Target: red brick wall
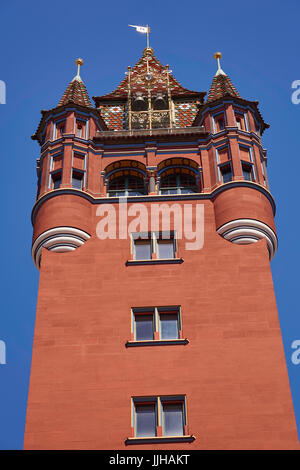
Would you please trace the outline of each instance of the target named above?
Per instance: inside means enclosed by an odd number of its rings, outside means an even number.
[[[99,240],[95,235],[80,248],[71,253],[55,253],[44,250],[42,257],[24,449],[294,449],[299,447],[268,256],[265,240],[247,246],[230,244],[215,233],[215,216],[212,202],[205,201],[205,238],[203,250],[185,251],[184,240],[179,242],[179,255],[185,259],[182,264],[139,266],[124,266],[130,254],[129,240]],[[187,399],[189,432],[197,437],[193,443],[124,446],[124,440],[131,435],[131,396],[178,395],[186,394]],[[125,342],[130,339],[130,307],[182,305],[183,334],[190,342],[185,346],[156,346],[125,348]],[[92,206],[89,216],[90,233],[94,233],[97,221],[96,206]]]

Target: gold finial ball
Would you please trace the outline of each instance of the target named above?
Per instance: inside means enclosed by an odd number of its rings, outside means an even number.
[[[154,50],[150,47],[148,47],[144,49],[143,52],[143,56],[153,56],[154,52]]]
[[[82,66],[83,64],[83,59],[81,58],[77,58],[75,62],[77,64],[75,65],[79,65]]]
[[[221,59],[222,56],[221,52],[215,52],[214,57],[216,60],[219,59]]]

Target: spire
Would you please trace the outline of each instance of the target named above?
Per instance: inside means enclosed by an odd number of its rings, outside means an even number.
[[[75,62],[77,66],[77,74],[69,84],[60,101],[58,106],[62,106],[69,103],[73,103],[79,105],[88,107],[92,107],[86,88],[80,76],[80,66],[83,65],[83,59],[79,58]]]
[[[221,52],[216,52],[213,57],[217,60],[218,68],[213,80],[210,90],[208,95],[207,102],[211,102],[218,99],[229,95],[230,96],[240,97],[240,96],[227,74],[223,71],[220,64],[220,60],[222,56]]]

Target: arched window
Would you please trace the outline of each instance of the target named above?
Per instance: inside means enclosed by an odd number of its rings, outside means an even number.
[[[187,159],[170,159],[160,165],[161,166],[160,175],[160,194],[180,194],[195,193],[200,191],[198,180],[198,169],[196,163]]]
[[[145,182],[146,172],[145,166],[140,162],[132,160],[121,160],[123,161],[118,161],[111,164],[106,168],[105,176],[107,187],[107,194],[109,197],[138,196],[147,194]]]

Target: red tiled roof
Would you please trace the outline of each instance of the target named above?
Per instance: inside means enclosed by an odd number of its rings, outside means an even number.
[[[240,96],[238,92],[232,83],[230,79],[224,72],[221,73],[217,73],[214,78],[207,98],[207,102],[211,102],[220,98],[227,96],[234,96],[240,98]]]
[[[92,107],[87,90],[81,78],[76,76],[69,84],[62,97],[58,105],[58,106],[62,106],[69,103],[73,103],[82,106]]]
[[[167,86],[167,81],[165,71],[167,70],[154,55],[152,49],[150,48],[144,50],[143,56],[141,58],[131,70],[130,74],[131,80],[131,86],[132,92],[141,92],[147,95],[148,88],[143,79],[147,73],[147,56],[148,58],[148,64],[150,71],[155,77],[153,85],[151,88],[151,92],[155,93],[161,91],[166,90]],[[120,100],[127,99],[128,93],[128,73],[116,89],[112,92],[99,97],[93,97],[97,107],[99,102],[114,100]],[[169,77],[170,91],[173,96],[199,96],[203,97],[205,93],[201,92],[192,91],[185,88],[175,79],[170,72]]]

